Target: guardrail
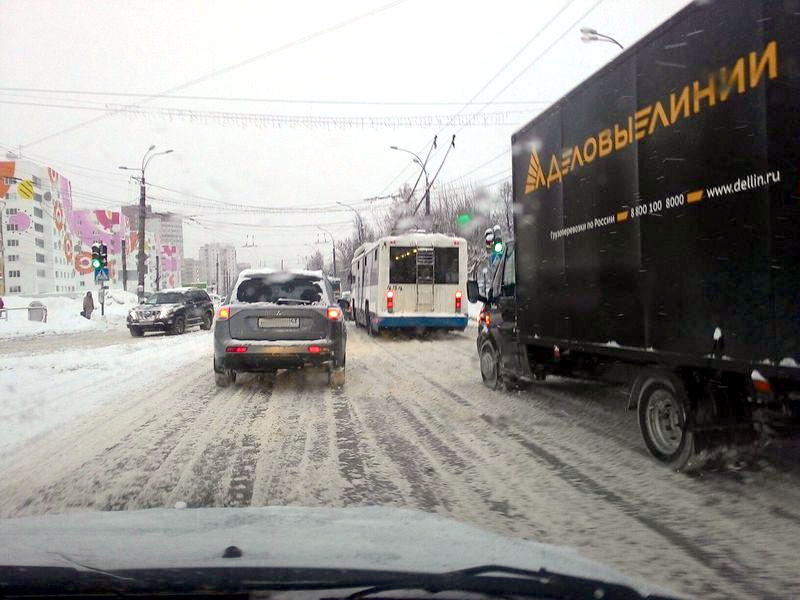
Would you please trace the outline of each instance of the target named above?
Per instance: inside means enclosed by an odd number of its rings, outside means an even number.
[[[47,307],[40,302],[34,300],[28,307],[0,308],[0,320],[8,321],[8,313],[11,311],[28,311],[28,320],[33,321],[47,322]]]

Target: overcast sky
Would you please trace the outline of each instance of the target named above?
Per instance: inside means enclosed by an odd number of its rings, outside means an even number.
[[[197,1],[0,0],[0,148],[56,168],[72,181],[76,206],[107,209],[138,201],[138,187],[118,165],[137,167],[150,144],[174,153],[155,157],[147,168],[148,196],[156,210],[170,210],[191,216],[184,229],[186,257],[196,257],[200,244],[217,241],[238,246],[239,261],[295,264],[318,247],[330,255],[330,244],[317,246],[321,225],[338,238],[351,234],[353,213],[336,202],[353,205],[367,219],[382,212],[391,200],[369,200],[395,193],[405,183],[413,185],[420,171],[409,154],[389,149],[392,144],[425,156],[435,134],[440,142],[427,167],[431,176],[438,169],[453,134],[457,139],[445,162],[436,184],[493,186],[510,176],[510,137],[513,132],[620,52],[613,43],[581,43],[579,27],[591,26],[629,46],[687,4],[689,0],[481,0]],[[316,117],[311,124],[292,125],[289,116]],[[382,123],[360,125],[355,118],[385,117]],[[420,122],[420,117],[443,117],[442,125]],[[261,214],[236,209],[236,204],[262,208]],[[223,113],[247,113],[256,117],[235,119]],[[110,111],[124,105],[137,105],[136,110]],[[481,116],[465,126],[462,120],[477,113]]]

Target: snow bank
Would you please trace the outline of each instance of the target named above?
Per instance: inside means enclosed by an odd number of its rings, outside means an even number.
[[[0,318],[0,339],[6,339],[77,332],[91,330],[101,330],[125,328],[127,314],[131,307],[137,304],[136,295],[122,290],[109,290],[106,297],[105,316],[101,316],[99,302],[96,292],[92,291],[96,308],[89,321],[81,316],[83,295],[61,296],[12,296],[4,297],[5,308],[26,308],[34,301],[41,302],[47,309],[47,322],[28,321],[28,310],[9,310],[7,320]]]
[[[144,338],[138,342],[93,348],[82,348],[25,356],[0,356],[0,459],[15,445],[89,412],[96,406],[111,402],[169,374],[186,364],[206,355],[210,366],[212,351],[212,339],[210,333],[201,331],[174,337],[161,336]]]

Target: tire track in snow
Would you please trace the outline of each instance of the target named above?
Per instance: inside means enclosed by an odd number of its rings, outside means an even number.
[[[353,400],[341,389],[334,389],[331,391],[333,402],[333,414],[335,421],[335,441],[340,475],[348,485],[342,492],[342,498],[345,506],[392,502],[402,498],[400,490],[376,468],[375,448],[369,446],[369,437],[373,432],[367,433],[355,417],[352,408]]]
[[[501,468],[505,476],[486,465],[495,461],[500,452],[491,442],[468,430],[465,436],[456,431],[451,420],[443,419],[427,406],[429,390],[415,386],[415,381],[393,372],[394,361],[386,361],[386,369],[381,369],[380,376],[390,390],[399,388],[407,392],[402,399],[390,396],[389,401],[370,420],[369,429],[379,433],[383,447],[406,479],[422,482],[424,486],[412,486],[412,494],[416,490],[415,504],[426,510],[436,510],[430,491],[420,502],[419,489],[436,489],[441,514],[452,516],[458,512],[463,519],[465,509],[469,511],[472,522],[484,525],[493,515],[503,518],[503,524],[495,527],[504,533],[516,535],[524,524],[528,532],[535,531],[540,537],[543,533],[541,526],[525,517],[524,512],[516,506],[516,501],[530,505],[537,504],[524,487],[518,484],[519,476],[511,469]],[[393,451],[393,447],[404,444],[397,436],[402,436],[410,441],[412,454]],[[419,472],[419,465],[425,465],[425,469]],[[383,351],[388,357],[393,356],[389,351]],[[515,504],[507,499],[514,496]],[[500,487],[508,493],[498,492]]]
[[[219,404],[209,429],[203,432],[188,432],[187,435],[196,435],[207,442],[197,449],[188,469],[184,469],[179,485],[182,500],[190,507],[248,506],[253,492],[253,475],[255,468],[255,458],[259,451],[258,443],[248,432],[253,425],[264,413],[272,392],[271,381],[262,387],[258,381],[248,386],[239,385],[227,390],[219,390],[216,396]]]

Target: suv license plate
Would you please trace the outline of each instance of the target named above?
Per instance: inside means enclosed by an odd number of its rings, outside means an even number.
[[[291,328],[299,328],[300,322],[299,317],[259,317],[258,322],[258,328],[282,328],[286,329]]]

